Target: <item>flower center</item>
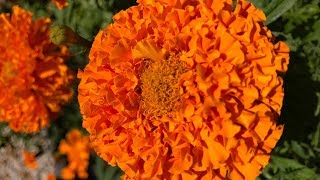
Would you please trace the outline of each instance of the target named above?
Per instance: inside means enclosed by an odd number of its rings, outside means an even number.
[[[144,111],[143,113],[145,116],[149,116],[157,118],[176,110],[180,100],[179,86],[178,82],[180,76],[187,70],[183,64],[177,57],[173,56],[169,56],[169,58],[155,61],[149,60],[147,58],[146,62],[145,69],[141,75],[141,79],[142,85],[141,84],[142,94],[142,107]]]

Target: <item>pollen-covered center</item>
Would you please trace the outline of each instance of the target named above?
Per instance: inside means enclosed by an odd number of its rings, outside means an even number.
[[[179,78],[186,70],[183,64],[178,58],[170,56],[169,58],[158,61],[147,60],[146,62],[145,69],[141,75],[141,79],[142,87],[141,85],[142,93],[142,107],[144,111],[143,113],[145,116],[158,117],[176,110],[180,100],[179,87],[179,83],[178,85]]]

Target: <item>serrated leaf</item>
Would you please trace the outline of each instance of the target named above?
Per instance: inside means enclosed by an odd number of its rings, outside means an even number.
[[[308,180],[315,179],[317,176],[315,172],[311,169],[307,168],[302,167],[304,168],[300,168],[292,170],[285,172],[280,172],[273,177],[274,180],[290,180],[294,179],[301,180]]]
[[[320,19],[318,20],[314,23],[312,27],[313,31],[312,31],[307,35],[306,40],[307,41],[320,41]]]
[[[272,156],[271,161],[271,162],[266,168],[263,172],[263,176],[266,177],[270,177],[270,173],[274,174],[274,176],[270,179],[281,180],[288,180],[297,179],[302,180],[313,179],[317,176],[316,172],[312,169],[302,164],[295,160],[281,157],[277,156]]]

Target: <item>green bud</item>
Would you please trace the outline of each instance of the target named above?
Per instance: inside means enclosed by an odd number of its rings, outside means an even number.
[[[83,38],[75,32],[69,27],[64,25],[54,25],[50,27],[50,39],[53,44],[58,45],[65,45],[69,46],[74,45],[78,45],[86,47],[90,47],[91,46],[91,42]]]

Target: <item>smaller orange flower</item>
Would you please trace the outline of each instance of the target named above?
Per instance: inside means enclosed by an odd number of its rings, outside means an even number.
[[[53,4],[54,3],[58,8],[59,10],[60,8],[60,10],[66,7],[67,5],[68,7],[68,2],[65,1],[67,0],[51,0]]]
[[[27,151],[25,150],[23,150],[24,161],[25,167],[26,165],[29,169],[33,169],[37,168],[38,164],[37,163],[35,154]]]
[[[47,175],[47,180],[56,180],[56,175],[55,177],[54,173],[51,173]]]
[[[86,135],[82,135],[80,131],[76,129],[74,129],[69,132],[66,136],[66,140],[62,140],[60,143],[59,148],[59,152],[66,155],[69,163],[66,167],[61,170],[61,175],[63,179],[73,179],[77,176],[81,179],[86,179],[88,176],[87,170],[89,158],[89,139]]]
[[[13,6],[11,15],[10,13],[0,13],[0,32],[1,36],[0,49],[0,122],[6,122],[13,131],[18,132],[32,133],[40,131],[41,128],[47,127],[50,123],[60,111],[62,105],[68,103],[71,99],[73,95],[73,91],[70,86],[73,79],[73,73],[64,62],[69,57],[69,52],[66,46],[57,46],[51,43],[49,36],[50,32],[49,27],[52,23],[49,18],[40,18],[32,21],[32,13],[25,10],[17,6]]]

